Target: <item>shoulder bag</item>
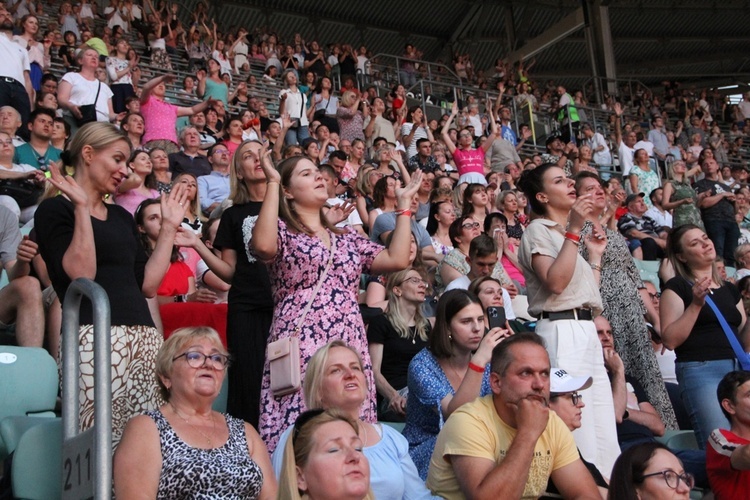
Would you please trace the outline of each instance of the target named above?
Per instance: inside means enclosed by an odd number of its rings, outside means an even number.
[[[331,243],[329,259],[325,269],[319,278],[318,282],[306,306],[301,315],[291,336],[269,343],[267,349],[270,371],[270,388],[275,398],[299,391],[301,387],[301,362],[299,348],[299,333],[307,315],[332,265],[335,249],[335,234],[331,232]]]
[[[79,127],[91,122],[97,121],[96,107],[101,88],[101,80],[98,85],[98,89],[93,104],[80,105],[79,110],[81,114],[81,118],[74,117],[77,125]]]

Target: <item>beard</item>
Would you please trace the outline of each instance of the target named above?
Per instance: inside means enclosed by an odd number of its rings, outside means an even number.
[[[8,20],[8,21],[0,23],[0,30],[7,31],[12,31],[14,26],[12,20]]]

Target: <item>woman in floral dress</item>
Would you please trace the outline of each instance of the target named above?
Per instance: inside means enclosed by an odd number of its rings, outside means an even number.
[[[347,216],[352,209],[332,208],[324,215],[323,210],[328,198],[325,184],[319,171],[311,161],[303,157],[290,158],[281,163],[277,172],[266,155],[262,164],[269,185],[251,240],[252,252],[268,264],[275,304],[269,343],[294,335],[299,335],[301,372],[303,379],[308,359],[322,346],[335,339],[341,339],[359,351],[364,361],[369,382],[370,404],[363,406],[363,419],[375,421],[375,390],[364,327],[357,302],[358,283],[362,273],[376,274],[400,270],[409,265],[410,227],[410,204],[421,182],[421,173],[417,173],[406,187],[397,189],[399,216],[389,248],[385,249],[353,231],[337,229],[334,225]],[[300,391],[276,397],[270,390],[270,368],[267,360],[262,383],[260,433],[271,451],[275,448],[281,433],[305,408],[303,396]],[[321,276],[331,258],[333,252],[331,267],[306,316],[301,318]]]

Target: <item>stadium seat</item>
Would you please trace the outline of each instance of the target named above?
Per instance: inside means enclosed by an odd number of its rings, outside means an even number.
[[[43,348],[38,348],[7,346],[0,346],[0,410],[0,422],[9,417],[28,417],[33,419],[31,423],[36,423],[37,417],[55,417],[54,411],[59,384],[57,365],[53,358]],[[0,460],[4,460],[12,450],[8,447],[4,436],[0,433]],[[6,425],[9,430],[9,437],[17,431],[11,429],[24,428],[16,421],[12,426]]]
[[[19,499],[38,500],[45,500],[61,498],[62,494],[62,419],[54,418],[36,426],[24,433],[19,442],[14,454],[11,472],[14,497]]]
[[[381,421],[380,423],[384,425],[386,425],[396,430],[397,432],[402,433],[405,426],[405,422],[395,422]]]
[[[220,392],[212,405],[212,409],[218,412],[222,413],[226,413],[227,409],[228,390],[228,380],[225,376]]]
[[[737,269],[735,267],[727,266],[725,268],[726,274],[729,279],[735,278],[737,273]]]

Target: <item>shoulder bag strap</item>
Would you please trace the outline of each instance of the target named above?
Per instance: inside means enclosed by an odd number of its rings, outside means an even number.
[[[302,313],[294,331],[293,336],[298,336],[302,326],[315,298],[317,295],[322,285],[326,278],[329,271],[332,266],[335,250],[335,243],[336,237],[335,233],[331,233],[329,257],[326,267],[320,276],[317,284],[305,308]]]
[[[737,337],[731,329],[726,320],[710,296],[706,296],[705,299],[706,304],[713,310],[721,326],[723,331],[734,351],[738,361],[740,364],[743,370],[750,370],[750,358],[741,346]]]
[[[101,81],[99,81],[98,89],[96,95],[95,99],[93,103],[96,109],[97,101],[98,103],[98,98],[100,94],[101,86]]]

